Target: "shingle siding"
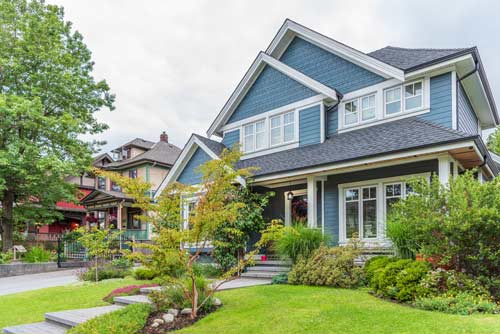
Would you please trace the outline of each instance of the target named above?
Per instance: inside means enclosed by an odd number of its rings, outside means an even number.
[[[317,46],[306,41],[296,36],[281,57],[280,61],[314,79],[338,91],[343,94],[369,86],[376,84],[385,80],[383,77],[367,70]]]
[[[447,73],[430,78],[430,112],[418,117],[452,129],[452,84],[451,73]]]
[[[224,136],[222,140],[222,144],[226,147],[228,148],[232,148],[234,144],[239,144],[240,142],[240,129],[224,133]]]
[[[318,93],[301,84],[269,66],[265,67],[227,122],[228,124],[234,122],[272,110],[291,103],[317,95]]]
[[[427,172],[433,172],[437,173],[438,169],[438,160],[428,160],[409,164],[399,165],[350,173],[334,175],[329,176],[325,184],[325,234],[329,236],[333,243],[337,245],[339,238],[339,184],[384,178],[409,175]],[[383,198],[377,198],[377,200],[383,200]]]
[[[320,143],[321,126],[320,115],[321,109],[320,105],[316,105],[299,111],[299,145],[304,146],[312,144]]]
[[[197,172],[197,168],[201,165],[207,161],[211,160],[211,158],[206,152],[199,148],[197,148],[195,152],[190,159],[179,176],[177,180],[179,182],[185,184],[193,185],[201,183],[201,174]]]
[[[459,83],[457,93],[458,97],[457,101],[458,117],[458,130],[471,134],[478,134],[478,119],[475,113],[468,97],[461,84]]]

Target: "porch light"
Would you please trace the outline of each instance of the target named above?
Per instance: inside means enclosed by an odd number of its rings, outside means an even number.
[[[287,194],[287,199],[291,201],[291,199],[292,201],[294,196],[292,191],[289,191]]]

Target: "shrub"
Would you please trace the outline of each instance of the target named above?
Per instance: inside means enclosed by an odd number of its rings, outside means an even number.
[[[125,269],[130,269],[133,265],[133,263],[128,259],[124,257],[120,257],[112,260],[111,264],[115,267]]]
[[[456,314],[465,315],[476,313],[500,313],[500,307],[487,296],[478,296],[472,293],[465,292],[461,292],[455,295],[451,294],[445,294],[438,296],[419,298],[415,301],[414,306],[427,310]]]
[[[158,277],[158,274],[153,270],[148,268],[142,267],[138,267],[140,268],[136,268],[133,272],[133,277],[138,280],[152,280],[157,277]]]
[[[330,248],[326,246],[322,246],[313,252],[309,259],[301,258],[292,268],[288,276],[288,281],[292,284],[302,284],[309,285],[328,286],[344,288],[352,288],[360,286],[363,282],[364,278],[364,270],[355,264],[355,260],[360,254],[358,249],[350,245],[343,247],[336,247]]]
[[[272,284],[288,284],[288,274],[286,273],[280,273],[272,278]]]
[[[397,261],[389,263],[382,269],[375,273],[375,274],[370,285],[375,291],[379,295],[388,298],[395,299],[398,291],[397,286],[397,277],[400,272],[406,268],[409,264],[413,262],[412,260],[397,260]]]
[[[11,262],[13,258],[13,254],[12,252],[8,252],[2,253],[0,251],[0,264],[6,264]]]
[[[395,297],[395,299],[401,302],[406,302],[415,300],[419,293],[421,293],[421,288],[420,283],[423,278],[427,274],[430,269],[430,264],[425,262],[419,262],[413,261],[406,266],[402,271],[400,271],[396,278],[396,285],[397,291]]]
[[[98,268],[97,273],[97,279],[98,281],[115,278],[124,278],[130,274],[130,270],[121,268],[118,268],[111,265],[107,265],[101,268]],[[95,271],[95,267],[91,267],[83,269],[77,273],[77,277],[81,280],[86,281],[95,281],[96,279]]]
[[[321,230],[308,228],[301,225],[297,225],[294,227],[289,227],[284,229],[283,234],[280,239],[277,240],[276,249],[280,255],[291,259],[293,263],[296,263],[301,256],[306,259],[325,242],[325,238]]]
[[[49,262],[53,260],[55,256],[53,253],[40,247],[34,247],[24,254],[23,261],[29,263],[36,263]]]
[[[109,303],[113,303],[114,297],[123,296],[127,296],[136,295],[140,293],[140,288],[153,287],[158,286],[158,284],[146,284],[142,285],[133,285],[127,286],[120,288],[118,288],[112,291],[107,295],[102,300]]]
[[[132,334],[139,333],[146,324],[148,317],[151,312],[151,306],[148,304],[132,304],[122,309],[100,316],[91,319],[69,330],[68,333],[73,334]]]
[[[395,258],[384,256],[375,256],[366,261],[364,265],[364,269],[366,277],[368,284],[370,284],[372,280],[376,273],[382,269],[384,269],[387,264],[396,260]]]
[[[456,295],[462,292],[466,292],[478,296],[486,295],[489,293],[487,288],[483,286],[475,279],[463,273],[462,273],[451,270],[436,269],[428,272],[423,278],[420,283],[420,296],[423,297],[435,296],[445,294],[452,295]]]
[[[201,263],[196,263],[193,267],[194,273],[198,276],[202,276],[206,278],[216,278],[220,277],[222,273],[222,269],[215,265],[209,263],[205,264]]]

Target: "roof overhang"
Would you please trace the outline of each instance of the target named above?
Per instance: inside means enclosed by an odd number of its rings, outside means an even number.
[[[279,59],[294,37],[298,36],[305,40],[334,54],[358,65],[387,79],[392,78],[404,81],[404,71],[374,58],[362,52],[337,41],[299,24],[287,18],[265,52],[274,58]]]
[[[471,48],[441,59],[433,63],[429,63],[409,70],[405,73],[405,80],[410,80],[421,76],[427,74],[439,71],[454,69],[457,74],[457,80],[461,83],[465,90],[469,99],[473,106],[483,129],[491,128],[500,124],[500,120],[492,93],[478,52],[476,48]]]
[[[221,127],[225,124],[244,97],[264,68],[268,66],[286,75],[292,79],[317,92],[326,96],[326,102],[333,102],[338,101],[339,97],[339,93],[335,90],[309,77],[285,64],[263,52],[260,52],[228,100],[207,132],[207,136],[210,137],[214,134],[221,135],[220,131]]]

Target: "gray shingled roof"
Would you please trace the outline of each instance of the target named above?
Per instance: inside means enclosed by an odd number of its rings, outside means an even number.
[[[116,148],[112,151],[116,150],[120,150],[122,147],[133,146],[145,149],[150,149],[154,144],[155,146],[155,142],[150,141],[142,139],[143,138],[136,138],[124,144],[119,147]]]
[[[468,48],[447,49],[405,48],[388,46],[381,49],[368,53],[368,55],[390,65],[406,71],[439,60],[461,54],[462,53],[472,49]]]
[[[367,157],[391,153],[469,139],[476,139],[477,137],[458,131],[449,129],[415,117],[412,117],[331,136],[324,143],[306,146],[270,154],[240,161],[239,168],[255,166],[261,168],[253,174],[259,176],[324,165],[349,161]]]
[[[219,156],[222,152],[225,147],[222,143],[212,140],[197,134],[192,134],[201,141],[211,150],[216,154]]]
[[[122,160],[113,162],[107,165],[106,164],[106,168],[111,168],[113,169],[122,167],[128,165],[137,163],[143,161],[151,161],[160,163],[166,165],[173,165],[175,161],[181,152],[180,148],[172,144],[163,141],[159,141],[150,148],[149,150],[130,159]]]

